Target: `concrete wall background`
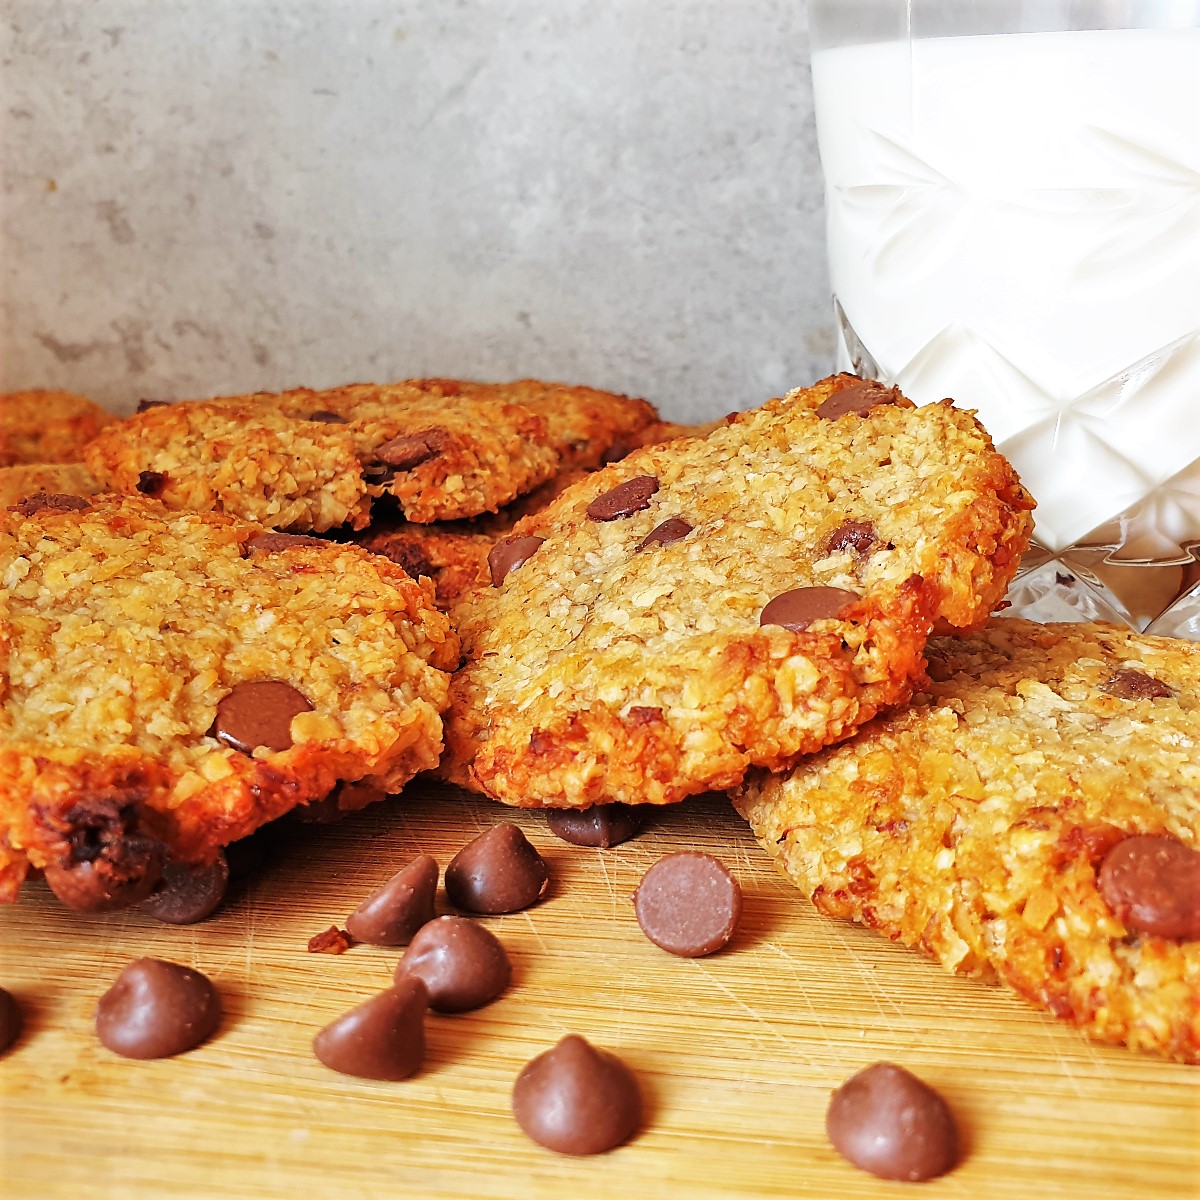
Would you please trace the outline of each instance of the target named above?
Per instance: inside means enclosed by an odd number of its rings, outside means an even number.
[[[61,386],[127,409],[140,397],[174,398],[426,374],[502,379],[527,374],[644,394],[677,419],[700,419],[759,402],[829,370],[834,346],[823,250],[823,217],[802,0],[208,0],[0,0],[0,389]]]

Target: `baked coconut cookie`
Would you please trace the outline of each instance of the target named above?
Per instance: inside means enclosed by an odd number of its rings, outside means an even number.
[[[87,398],[63,391],[39,389],[0,394],[0,467],[31,463],[70,463],[82,460],[83,446],[103,428],[119,422],[119,418]]]
[[[492,551],[493,588],[469,597],[455,612],[467,660],[453,683],[445,774],[512,805],[581,808],[597,802],[668,803],[708,789],[731,787],[754,765],[776,770],[852,732],[883,707],[904,702],[922,676],[924,643],[935,623],[966,628],[981,622],[1001,599],[1030,535],[1032,501],[972,415],[946,402],[917,409],[895,390],[840,375],[738,416],[705,437],[644,448],[572,486],[541,512],[525,519]]]
[[[960,639],[934,638],[929,647],[930,684],[909,708],[869,723],[854,739],[802,762],[788,776],[755,777],[735,793],[734,802],[778,867],[826,915],[857,921],[936,958],[950,971],[1005,983],[1024,998],[1093,1037],[1192,1063],[1200,1062],[1200,645],[1099,625],[1041,625],[1008,618]]]
[[[600,460],[610,440],[657,418],[646,401],[530,380],[507,384],[478,384],[447,380],[415,380],[389,385],[358,384],[317,392],[309,389],[153,406],[106,432],[88,446],[86,462],[104,488],[125,494],[153,496],[172,510],[225,512],[283,530],[323,532],[345,524],[359,530],[368,524],[373,500],[390,495],[407,521],[422,523],[457,519],[494,511],[552,477],[569,459]]]
[[[354,547],[275,533],[222,515],[173,513],[145,498],[34,498],[0,511],[0,897],[12,901],[29,867],[42,868],[54,892],[76,907],[102,908],[137,902],[153,887],[165,858],[198,865],[213,861],[220,848],[296,806],[325,797],[338,782],[353,779],[390,793],[438,760],[450,669],[458,662],[458,640],[424,588],[386,560]]]

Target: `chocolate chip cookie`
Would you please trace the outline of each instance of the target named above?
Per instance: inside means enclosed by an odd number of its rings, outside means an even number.
[[[938,959],[950,971],[1004,983],[1031,1002],[1098,1039],[1200,1063],[1200,645],[1136,634],[1110,625],[1045,625],[1001,619],[964,638],[934,638],[929,647],[929,685],[909,708],[869,723],[854,739],[799,764],[788,776],[755,778],[735,793],[735,802],[778,867],[824,914],[860,922]]]
[[[81,461],[83,446],[103,428],[119,422],[119,418],[87,398],[62,391],[46,390],[32,390],[0,394],[0,467],[30,463],[67,463]]]
[[[390,385],[357,384],[319,392],[308,389],[153,406],[103,434],[88,447],[87,464],[104,487],[125,494],[147,494],[174,510],[220,511],[286,530],[323,532],[345,524],[360,530],[368,524],[373,500],[390,495],[407,521],[422,523],[463,518],[494,511],[544,482],[565,466],[597,464],[613,440],[657,418],[647,402],[585,389],[525,380],[509,384],[483,384],[444,380],[414,380]]]
[[[972,415],[947,403],[917,408],[895,391],[841,375],[739,416],[705,436],[642,449],[569,488],[540,513],[521,521],[493,553],[493,587],[472,595],[455,612],[467,659],[453,683],[446,773],[510,804],[580,808],[597,802],[668,803],[703,790],[733,786],[752,765],[782,770],[799,756],[847,736],[884,706],[904,701],[922,675],[924,642],[935,623],[966,628],[982,621],[1002,597],[1030,534],[1032,501]]]
[[[59,498],[59,503],[16,505],[0,511],[0,648],[0,899],[12,900],[30,866],[42,868],[54,892],[76,907],[103,908],[139,901],[153,887],[166,859],[198,864],[214,860],[219,849],[295,806],[325,796],[338,781],[363,779],[390,793],[438,759],[449,672],[458,661],[458,640],[424,587],[386,560],[357,548],[274,532],[222,515],[175,513],[140,497]]]

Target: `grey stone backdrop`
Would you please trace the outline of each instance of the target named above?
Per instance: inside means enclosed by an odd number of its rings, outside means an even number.
[[[823,220],[803,0],[0,0],[0,391],[44,385],[75,390],[126,410],[140,397],[173,398],[430,374],[502,379],[528,374],[644,394],[675,419],[702,419],[756,403],[830,369],[833,339],[823,247]]]

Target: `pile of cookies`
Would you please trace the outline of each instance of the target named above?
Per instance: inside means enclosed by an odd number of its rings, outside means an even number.
[[[49,393],[0,398],[0,546],[3,726],[0,735],[0,898],[12,900],[32,866],[67,903],[93,910],[162,898],[164,879],[212,870],[224,846],[294,807],[343,812],[399,790],[426,770],[506,804],[577,812],[608,804],[665,804],[727,788],[767,852],[823,913],[866,923],[966,974],[998,980],[1094,1037],[1200,1062],[1200,647],[1098,626],[1048,626],[994,618],[1031,535],[1033,501],[972,414],[947,401],[917,408],[896,390],[843,374],[705,427],[671,426],[644,400],[528,380],[498,386],[436,379],[156,404],[121,422],[74,398]]]

